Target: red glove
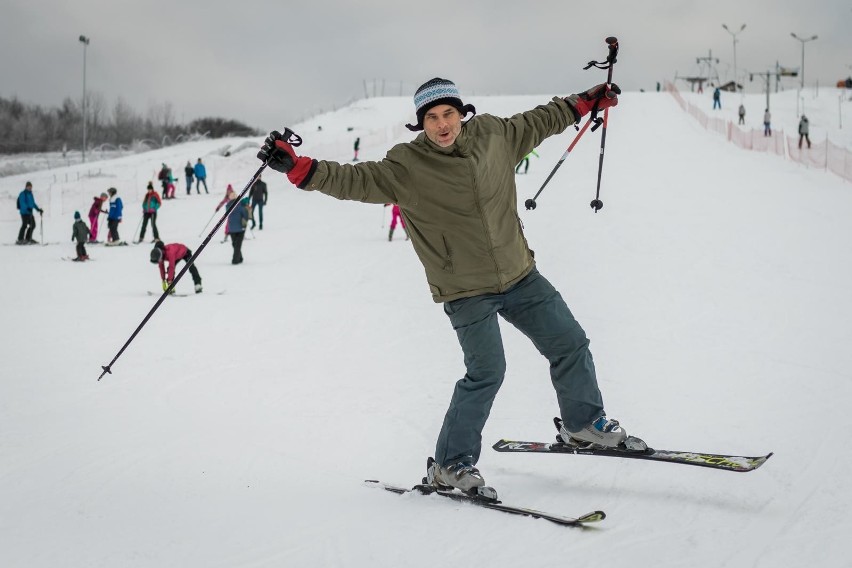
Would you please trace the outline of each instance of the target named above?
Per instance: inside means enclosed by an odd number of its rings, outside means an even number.
[[[621,89],[614,83],[609,85],[609,89],[607,89],[607,84],[600,84],[582,93],[569,96],[565,99],[575,112],[575,118],[578,120],[583,116],[594,110],[601,110],[618,105],[618,100],[617,95],[621,93]]]
[[[270,168],[285,173],[290,181],[299,188],[304,188],[316,169],[316,161],[308,157],[296,155],[292,146],[278,131],[273,131],[266,139],[260,151],[257,155],[258,159],[265,161]]]

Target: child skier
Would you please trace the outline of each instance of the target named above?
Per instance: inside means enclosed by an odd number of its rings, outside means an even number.
[[[214,211],[219,211],[222,207],[228,205],[230,201],[236,198],[236,193],[231,184],[228,184],[226,191],[226,196],[219,203],[216,207]],[[229,227],[230,223],[226,223],[225,226],[223,243],[227,240],[230,232]]]
[[[75,211],[74,216],[75,221],[72,228],[72,241],[77,240],[76,249],[77,256],[71,260],[75,261],[84,261],[89,260],[89,257],[84,246],[89,236],[90,232],[84,221],[82,219],[79,211]]]

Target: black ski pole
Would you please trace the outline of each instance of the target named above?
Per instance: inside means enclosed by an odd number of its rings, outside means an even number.
[[[599,165],[597,179],[596,198],[591,201],[590,205],[596,213],[603,207],[603,203],[600,199],[600,188],[605,149],[606,136],[608,120],[608,106],[604,111],[603,125],[599,158]],[[599,68],[608,70],[607,82],[606,83],[608,93],[612,83],[613,67],[616,61],[619,47],[617,38],[613,37],[609,37],[605,40],[608,45],[609,52],[606,60],[607,64],[603,66],[594,61],[589,63],[586,69],[592,66]]]
[[[111,367],[123,353],[163,302],[171,293],[178,282],[193,264],[215,234],[224,223],[235,207],[240,206],[240,201],[257,180],[268,165],[268,158],[257,170],[249,182],[238,196],[226,209],[225,213],[184,266],[177,274],[175,278],[154,305],[107,366],[102,366],[103,371],[98,378],[99,382],[107,373],[112,374]],[[288,128],[284,128],[283,139],[293,146],[300,146],[303,140]]]
[[[204,233],[204,232],[212,221],[215,216],[217,212],[217,211],[214,210],[214,212],[211,216],[211,217],[205,225],[199,235],[199,239]]]
[[[140,242],[141,244],[141,235],[139,239],[137,241],[136,237],[137,233],[138,233],[145,215],[144,210],[143,212],[143,216],[142,216],[137,224],[136,228],[134,231],[133,236],[134,242]]]

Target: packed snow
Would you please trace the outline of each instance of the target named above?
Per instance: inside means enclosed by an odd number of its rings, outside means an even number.
[[[187,194],[180,178],[175,200],[164,202],[157,219],[163,239],[197,249],[220,215],[214,212],[229,183],[241,191],[260,164],[255,155],[261,138],[199,141],[138,154],[0,178],[0,262],[10,270],[1,282],[5,326],[0,407],[0,566],[69,567],[490,566],[686,566],[747,567],[848,566],[851,453],[844,450],[852,388],[852,268],[852,185],[832,174],[776,156],[742,150],[699,125],[666,93],[630,92],[610,114],[598,214],[589,207],[596,187],[600,131],[584,136],[540,197],[534,212],[523,209],[576,134],[572,129],[541,144],[527,174],[517,176],[521,216],[540,271],[558,288],[589,336],[607,412],[655,448],[743,455],[775,454],[762,468],[748,474],[613,458],[496,453],[488,448],[502,437],[550,442],[557,409],[546,362],[520,332],[502,325],[509,369],[483,434],[485,448],[478,466],[504,502],[571,516],[602,508],[608,518],[592,529],[574,529],[418,494],[399,496],[363,485],[366,478],[413,486],[423,476],[456,381],[464,374],[461,352],[447,318],[432,300],[420,264],[399,229],[388,243],[389,209],[296,190],[278,172],[264,172],[270,191],[263,230],[252,230],[243,246],[244,264],[231,266],[231,246],[217,233],[197,261],[205,291],[195,296],[188,275],[176,287],[189,296],[167,299],[101,382],[98,377],[156,301],[161,279],[149,259],[150,243],[120,247],[88,246],[91,262],[71,262],[73,211],[86,215],[93,196],[114,185],[126,203],[121,238],[132,241],[146,184],[165,161],[181,177],[184,163],[203,158],[211,194]],[[410,98],[371,98],[293,126],[305,141],[300,151],[315,158],[351,162],[354,138],[361,137],[360,159],[381,159],[392,144],[413,138],[401,125],[414,118]],[[849,103],[838,90],[805,92],[814,140],[826,135],[850,148]],[[34,235],[47,246],[12,246],[20,223],[13,201],[28,179],[46,216]],[[479,112],[507,116],[551,99],[543,96],[471,97]],[[795,133],[797,93],[789,90],[772,98],[774,128]],[[712,114],[735,120],[739,95],[723,94],[723,111],[712,111],[711,93],[683,95]],[[748,127],[760,128],[764,95],[745,95]]]

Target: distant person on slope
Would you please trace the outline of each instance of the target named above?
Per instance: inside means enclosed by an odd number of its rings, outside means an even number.
[[[215,211],[219,211],[223,206],[229,205],[229,202],[236,198],[236,193],[231,184],[228,184],[225,197],[221,200],[217,206],[216,205]],[[229,233],[229,223],[225,223],[224,231],[224,235],[223,243],[228,239]]]
[[[354,143],[354,154],[353,161],[358,161],[358,154],[360,146],[360,137],[357,137]]]
[[[202,163],[202,159],[198,158],[196,163],[194,167],[194,172],[196,179],[196,190],[200,195],[200,186],[203,184],[205,188],[205,193],[209,193],[208,188],[206,181],[207,174],[206,170],[206,166]]]
[[[764,129],[764,136],[771,136],[771,114],[768,108],[765,111],[763,119]]]
[[[519,175],[522,164],[524,167],[524,174],[527,174],[529,169],[530,157],[532,155],[538,157],[540,156],[533,150],[525,155],[523,159],[520,161],[515,169],[515,173]]]
[[[170,171],[168,167],[165,163],[162,163],[162,167],[157,176],[161,184],[162,191],[161,191],[163,199],[169,199],[169,187],[168,189],[170,175]]]
[[[185,175],[186,187],[187,195],[190,195],[194,177],[194,169],[190,161],[188,161],[184,169]],[[200,194],[200,189],[196,191]]]
[[[123,203],[120,197],[117,196],[117,189],[113,187],[108,189],[109,199],[109,210],[107,218],[109,233],[108,241],[105,246],[111,246],[126,245],[127,243],[120,240],[118,229],[118,225],[121,223],[123,215]]]
[[[98,243],[97,237],[98,231],[99,217],[101,213],[108,213],[108,211],[103,209],[103,203],[108,200],[108,195],[104,191],[100,195],[93,198],[93,202],[88,213],[88,217],[90,222],[90,243],[94,244]]]
[[[405,222],[401,214],[400,209],[398,204],[394,203],[393,204],[389,203],[384,205],[386,206],[384,207],[391,206],[392,216],[388,238],[388,241],[392,241],[394,231],[396,226],[398,222],[400,223],[402,228],[406,235],[406,240],[410,240],[406,229]]]
[[[172,243],[167,245],[157,239],[150,254],[150,259],[151,263],[158,264],[163,290],[167,290],[170,285],[174,281],[177,263],[182,260],[188,263],[192,256],[192,251],[181,243]],[[202,281],[199,272],[194,263],[189,266],[189,270],[194,284],[195,293],[202,293]],[[165,263],[168,263],[168,269],[166,269]]]
[[[739,106],[738,110],[738,114],[739,118],[738,124],[743,125],[745,124],[745,118],[746,110],[742,102]]]
[[[19,245],[39,244],[32,237],[36,224],[33,211],[38,211],[41,217],[43,210],[36,204],[32,189],[32,183],[27,181],[24,188],[19,194],[17,201],[17,208],[22,220],[22,224],[19,231],[16,244]]]
[[[236,265],[242,263],[244,259],[241,252],[241,249],[247,225],[250,218],[248,198],[246,198],[236,205],[228,217],[227,226],[228,233],[231,239],[233,249],[232,264]],[[228,204],[229,208],[237,198],[236,193],[232,191],[233,198]]]
[[[802,147],[803,140],[806,140],[808,148],[811,148],[811,142],[809,138],[809,121],[807,117],[803,114],[801,117],[798,127],[799,136],[798,147],[800,150]]]
[[[254,229],[257,224],[255,221],[255,209],[258,213],[259,229],[263,230],[263,207],[267,204],[268,194],[267,184],[261,180],[261,176],[258,176],[257,180],[250,190],[251,200],[251,215],[252,229]]]
[[[143,219],[140,234],[137,242],[143,242],[149,220],[152,228],[152,233],[155,240],[159,240],[159,232],[156,224],[157,212],[162,202],[160,197],[154,187],[152,181],[147,184],[147,191],[142,201]]]
[[[713,110],[717,109],[717,108],[721,110],[721,102],[720,98],[721,96],[721,92],[719,87],[716,87],[713,93]]]
[[[89,235],[89,229],[81,217],[80,211],[75,211],[74,216],[75,221],[72,227],[72,241],[76,239],[76,250],[77,256],[71,260],[78,261],[84,261],[89,260],[85,247],[85,244]]]
[[[617,105],[618,86],[602,84],[566,98],[554,97],[550,102],[507,119],[483,114],[462,122],[466,114],[475,114],[474,106],[464,104],[455,83],[437,77],[421,85],[413,96],[417,120],[409,129],[422,132],[412,142],[395,145],[383,160],[344,164],[297,156],[292,145],[277,132],[270,133],[257,157],[304,190],[321,192],[336,198],[371,203],[398,203],[415,252],[423,265],[434,302],[441,303],[462,347],[467,373],[457,383],[437,441],[435,457],[427,471],[428,483],[473,492],[485,482],[475,465],[480,457],[482,431],[505,374],[506,364],[498,320],[498,314],[526,335],[550,364],[550,375],[564,424],[559,435],[566,443],[642,449],[644,442],[626,434],[617,421],[606,417],[587,337],[558,292],[537,270],[518,216],[514,168],[521,159],[549,137],[561,133],[586,114]]]

